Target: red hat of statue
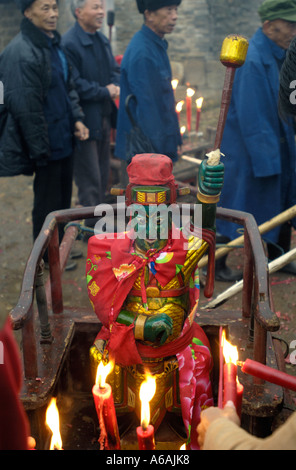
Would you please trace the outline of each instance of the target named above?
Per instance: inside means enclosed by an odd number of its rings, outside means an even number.
[[[164,199],[163,201],[155,199],[153,202],[151,197],[149,202],[160,203],[158,202],[173,203],[176,201],[177,189],[173,173],[173,164],[171,159],[165,155],[157,154],[138,154],[133,157],[131,163],[127,166],[127,171],[129,178],[129,184],[126,190],[126,196],[127,204],[135,201],[131,194],[134,187],[143,186],[149,187],[151,196],[151,191],[157,193],[161,188],[169,188],[169,199]],[[141,198],[136,201],[141,203]]]

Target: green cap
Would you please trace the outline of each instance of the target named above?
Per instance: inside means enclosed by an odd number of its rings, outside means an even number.
[[[258,10],[259,15],[262,21],[263,22],[267,20],[271,21],[273,20],[280,19],[285,20],[291,22],[296,22],[296,0],[265,0],[261,5]]]

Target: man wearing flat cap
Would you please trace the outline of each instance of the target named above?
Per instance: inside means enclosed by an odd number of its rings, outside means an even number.
[[[265,0],[260,6],[258,11],[262,24],[251,39],[245,64],[241,69],[237,70],[233,88],[232,99],[225,128],[221,151],[227,155],[227,168],[225,168],[225,184],[220,200],[221,206],[253,213],[258,225],[271,219],[296,203],[296,178],[295,171],[296,157],[294,129],[290,122],[280,119],[278,108],[279,82],[280,71],[284,61],[287,50],[292,40],[296,35],[296,0]],[[296,220],[278,227],[264,235],[268,250],[268,256],[271,261],[290,249],[291,234],[292,226],[296,228]],[[231,239],[237,238],[237,227],[217,220],[217,231]],[[296,273],[296,264],[292,263],[283,268],[286,272]]]
[[[71,204],[72,184],[72,159],[74,134],[81,140],[88,139],[88,130],[83,123],[84,115],[79,104],[79,99],[71,79],[70,72],[66,58],[60,46],[60,37],[56,30],[58,11],[56,0],[16,0],[17,5],[24,15],[19,33],[8,45],[0,56],[0,79],[4,85],[5,95],[4,103],[0,107],[0,176],[30,175],[34,174],[33,236],[36,240],[46,216],[51,211],[69,208]]]
[[[149,138],[155,152],[167,155],[175,162],[178,158],[178,147],[182,144],[177,115],[175,109],[175,102],[173,90],[171,84],[172,77],[171,68],[167,52],[168,44],[164,36],[173,32],[178,18],[178,10],[181,0],[137,0],[138,11],[144,16],[144,23],[140,31],[135,34],[127,48],[121,65],[120,102],[117,124],[117,133],[115,155],[120,159],[129,161],[132,157],[127,150],[127,136],[131,129],[131,124],[125,108],[126,98],[130,95],[134,95],[137,101],[131,101],[129,106],[132,114],[145,135]]]

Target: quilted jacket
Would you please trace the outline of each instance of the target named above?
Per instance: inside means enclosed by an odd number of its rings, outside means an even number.
[[[4,89],[4,103],[0,104],[0,176],[12,176],[20,174],[33,174],[35,167],[46,165],[51,153],[48,131],[48,125],[44,112],[44,104],[51,82],[51,53],[47,36],[31,23],[28,19],[24,18],[21,24],[21,31],[8,45],[0,56],[0,76]],[[69,72],[67,86],[74,121],[83,120],[84,115],[79,104],[79,99]],[[60,40],[59,34],[55,31],[56,39]],[[55,126],[59,125],[58,118]]]

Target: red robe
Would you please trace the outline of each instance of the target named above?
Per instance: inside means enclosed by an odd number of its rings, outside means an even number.
[[[156,347],[146,346],[134,340],[133,329],[134,325],[127,326],[116,322],[117,317],[121,310],[125,300],[140,272],[148,263],[153,263],[155,276],[157,280],[163,287],[176,276],[177,267],[183,266],[187,255],[186,248],[188,241],[179,231],[179,238],[171,238],[163,249],[157,252],[151,250],[146,253],[146,258],[142,258],[133,251],[133,241],[127,233],[115,234],[109,234],[114,238],[104,238],[90,237],[88,248],[86,271],[89,297],[93,305],[95,312],[103,326],[97,338],[109,340],[108,350],[118,364],[129,365],[141,363],[141,355],[147,357],[164,357],[175,354],[192,340],[193,330],[188,322],[185,323],[181,337],[166,345]],[[142,289],[142,296],[143,304],[147,303],[145,287],[143,284]],[[160,255],[166,255],[168,262],[156,262]],[[201,336],[204,336],[202,331],[199,327]],[[126,349],[127,341],[130,346]],[[122,349],[123,343],[126,346]]]
[[[10,319],[8,318],[3,328],[0,332],[1,351],[3,347],[3,357],[1,353],[0,372],[0,450],[28,450],[29,424],[27,416],[19,398],[22,382],[22,372],[19,352],[12,331]]]

